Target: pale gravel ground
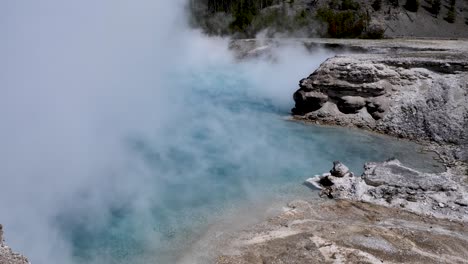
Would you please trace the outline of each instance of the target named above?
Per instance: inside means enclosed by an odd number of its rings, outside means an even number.
[[[272,39],[266,38],[264,39],[241,39],[232,41],[230,46],[239,58],[245,58],[263,55],[274,56],[274,53],[277,48],[287,46],[303,46],[307,48],[311,51],[330,50],[336,54],[359,53],[387,53],[391,54],[412,51],[419,53],[433,52],[436,51],[442,55],[448,56],[452,54],[459,56],[462,59],[468,59],[468,38],[454,40],[444,39],[446,40],[425,38],[401,38],[376,40],[356,39],[341,39],[319,38],[304,38]]]
[[[241,232],[224,244],[225,248],[222,255],[216,260],[218,264],[233,264],[262,263],[278,264],[282,263],[295,264],[332,263],[468,263],[468,229],[466,223],[442,220],[430,217],[418,215],[394,208],[383,207],[371,204],[340,200],[316,202],[296,201],[291,203],[285,212]]]

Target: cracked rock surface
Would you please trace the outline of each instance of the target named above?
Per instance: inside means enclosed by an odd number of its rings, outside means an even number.
[[[397,160],[390,160],[385,162],[365,164],[365,171],[361,177],[357,177],[341,162],[335,161],[330,172],[307,180],[305,184],[322,190],[319,195],[335,199],[310,200],[312,201],[298,200],[289,203],[282,213],[239,233],[235,234],[223,244],[223,254],[216,259],[218,264],[272,263],[276,264],[291,263],[295,264],[320,263],[468,263],[468,204],[466,198],[467,190],[464,184],[457,181],[458,177],[449,172],[434,174],[420,172],[404,166]]]
[[[217,264],[245,264],[257,263],[286,264],[341,263],[467,263],[468,255],[468,228],[462,223],[455,221],[449,221],[418,215],[396,208],[390,208],[372,204],[346,200],[328,200],[320,203],[298,200],[290,203],[283,213],[240,233],[230,240],[222,254],[217,260]]]

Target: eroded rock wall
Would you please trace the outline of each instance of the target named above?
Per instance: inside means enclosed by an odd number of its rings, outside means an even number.
[[[354,126],[405,138],[466,145],[468,141],[468,61],[454,58],[448,59],[443,59],[420,57],[400,56],[393,58],[380,54],[357,54],[338,56],[326,60],[314,73],[299,82],[300,89],[294,94],[295,107],[292,111],[296,118],[315,122],[347,126]]]

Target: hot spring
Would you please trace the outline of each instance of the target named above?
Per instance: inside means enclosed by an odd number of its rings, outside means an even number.
[[[0,164],[2,181],[0,223],[4,224],[8,241],[12,247],[28,256],[33,263],[174,263],[204,230],[230,209],[259,204],[274,198],[313,195],[302,183],[306,178],[329,170],[333,160],[340,160],[359,174],[366,161],[379,161],[395,157],[412,167],[425,170],[435,170],[431,154],[421,152],[419,146],[408,142],[348,129],[304,125],[286,120],[294,103],[291,98],[299,80],[312,72],[323,60],[332,55],[322,51],[308,53],[298,46],[290,46],[274,50],[275,60],[261,58],[237,62],[228,50],[226,40],[209,38],[187,28],[184,22],[183,1],[111,1],[70,3],[49,0],[40,2],[10,1],[1,4],[3,22],[0,28],[6,40],[0,44],[5,60],[1,63],[0,136]]]

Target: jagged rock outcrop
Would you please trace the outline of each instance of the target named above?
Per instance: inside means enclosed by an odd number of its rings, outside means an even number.
[[[423,173],[404,166],[397,160],[393,159],[382,163],[366,163],[364,167],[365,170],[361,177],[353,177],[352,173],[348,172],[344,176],[338,177],[328,173],[307,180],[306,185],[313,186],[321,189],[321,196],[326,196],[330,198],[345,199],[367,202],[391,207],[402,208],[425,215],[429,214],[434,216],[459,220],[468,221],[468,191],[465,184],[458,182],[461,177],[447,172],[435,174],[429,173]],[[334,162],[334,169],[339,164],[343,165],[338,162]]]
[[[28,264],[29,262],[27,258],[20,254],[13,252],[11,248],[6,245],[3,240],[3,227],[0,223],[0,264]]]
[[[433,54],[434,58],[410,56],[406,57],[402,55],[392,58],[380,54],[354,55],[337,56],[326,60],[314,73],[299,82],[300,89],[293,95],[296,105],[292,111],[296,119],[345,126],[355,126],[405,138],[455,144],[466,146],[468,141],[468,60],[462,56],[458,59],[446,55],[443,59],[437,58],[437,54]],[[466,159],[466,152],[462,152],[461,157]]]

